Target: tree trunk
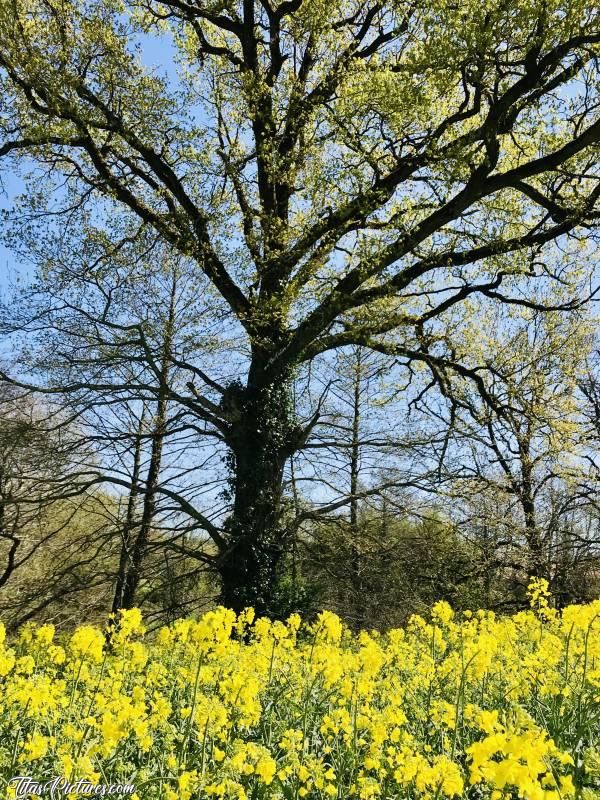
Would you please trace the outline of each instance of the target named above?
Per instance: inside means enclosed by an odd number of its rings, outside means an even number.
[[[131,549],[123,584],[121,596],[121,608],[128,609],[134,606],[141,575],[142,564],[146,551],[156,510],[157,498],[157,490],[161,466],[163,444],[165,435],[167,404],[166,397],[161,397],[157,405],[157,411],[153,435],[150,462],[147,475],[142,514],[139,531]]]
[[[354,367],[354,372],[352,412],[352,428],[350,474],[350,524],[351,546],[352,600],[354,623],[355,628],[359,630],[364,626],[365,616],[362,555],[359,540],[359,531],[358,518],[359,504],[357,499],[360,465],[360,437],[361,403],[362,361],[362,351],[360,347],[356,349],[356,359]]]
[[[542,536],[537,521],[534,487],[534,478],[531,454],[531,445],[530,420],[528,420],[525,436],[519,442],[521,465],[521,477],[520,500],[524,515],[525,533],[528,549],[528,564],[529,574],[536,577],[547,577],[547,562],[545,557]]]
[[[255,363],[251,369],[247,387],[231,384],[221,402],[230,420],[230,430],[227,440],[230,451],[231,487],[233,495],[233,511],[227,523],[229,547],[220,556],[218,565],[221,581],[221,603],[237,612],[252,606],[257,614],[277,617],[280,611],[277,605],[276,592],[285,544],[285,532],[281,518],[281,504],[284,467],[287,459],[296,449],[300,434],[292,409],[290,385],[286,380],[265,386],[254,383]]]
[[[131,549],[135,525],[135,513],[136,499],[140,492],[139,487],[139,477],[141,462],[142,436],[145,412],[145,407],[140,417],[137,434],[135,440],[131,481],[131,488],[129,493],[125,523],[122,534],[121,550],[112,608],[112,613],[116,613],[123,605],[123,596],[128,567],[131,557]]]
[[[523,488],[523,495],[521,501],[525,519],[525,531],[529,553],[529,571],[531,576],[547,578],[548,567],[544,552],[544,548],[540,530],[538,526],[535,510],[535,503],[533,499],[530,485],[527,481]]]
[[[119,608],[129,609],[134,606],[141,577],[143,561],[146,553],[156,511],[159,479],[161,468],[163,444],[166,435],[170,368],[174,333],[177,278],[174,273],[170,299],[168,317],[166,321],[161,357],[160,371],[155,420],[153,427],[150,459],[145,486],[141,520],[138,534],[134,541],[129,543],[129,552],[120,589]]]

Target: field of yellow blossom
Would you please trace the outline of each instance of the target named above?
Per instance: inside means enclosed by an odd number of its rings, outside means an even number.
[[[5,797],[15,796],[9,785],[12,776],[84,778],[97,784],[134,783],[138,800],[208,798],[311,800],[337,798],[441,800],[445,798],[556,800],[600,798],[600,601],[584,606],[571,606],[559,614],[549,607],[543,580],[531,583],[532,610],[502,619],[489,612],[455,614],[446,603],[435,604],[429,621],[413,616],[406,629],[352,636],[334,615],[324,611],[312,625],[303,625],[295,614],[285,623],[256,619],[250,609],[238,617],[221,607],[197,620],[180,620],[145,640],[140,611],[123,612],[108,642],[102,630],[85,625],[61,639],[50,625],[24,627],[14,641],[0,643],[0,765]]]

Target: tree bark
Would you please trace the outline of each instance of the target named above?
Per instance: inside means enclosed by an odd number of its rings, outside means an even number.
[[[221,603],[237,612],[252,606],[257,614],[277,617],[279,613],[275,595],[287,536],[281,518],[281,505],[284,469],[287,460],[297,447],[300,434],[292,408],[290,383],[285,379],[265,386],[253,379],[258,369],[255,362],[251,368],[247,387],[231,384],[221,402],[231,422],[227,442],[230,452],[231,489],[233,496],[233,511],[227,523],[228,547],[220,556],[218,566],[221,582]]]
[[[139,487],[139,478],[141,462],[142,438],[145,407],[140,417],[137,434],[135,439],[131,480],[131,487],[128,499],[125,523],[123,530],[119,564],[112,607],[112,613],[116,613],[123,605],[123,596],[128,567],[131,557],[131,549],[135,526],[135,516],[136,500],[140,492]]]
[[[158,402],[155,424],[153,435],[149,468],[148,469],[141,521],[139,531],[131,549],[126,572],[124,578],[121,597],[121,608],[128,609],[134,607],[138,588],[141,577],[142,564],[146,551],[156,510],[157,490],[161,466],[163,444],[165,436],[167,404],[166,397],[161,397]]]
[[[365,615],[364,602],[364,590],[362,574],[363,568],[361,550],[359,542],[358,507],[358,488],[360,464],[360,435],[361,413],[362,350],[359,346],[354,353],[356,358],[354,369],[352,412],[352,428],[350,474],[350,519],[352,584],[353,590],[352,604],[354,608],[354,624],[357,631],[364,626]]]
[[[138,534],[130,546],[124,574],[121,581],[119,608],[129,609],[135,606],[137,592],[141,578],[143,561],[146,553],[156,511],[159,479],[161,470],[163,446],[167,430],[167,419],[170,371],[175,323],[175,307],[177,279],[174,273],[171,291],[168,316],[165,327],[161,358],[156,413],[153,426],[150,459],[145,486],[141,519]]]
[[[528,549],[528,566],[530,575],[537,577],[550,577],[547,575],[548,569],[547,560],[544,555],[544,547],[541,532],[538,526],[534,490],[534,478],[531,454],[531,443],[530,420],[527,420],[525,434],[519,441],[521,468],[520,500],[523,511],[525,526],[525,533]]]

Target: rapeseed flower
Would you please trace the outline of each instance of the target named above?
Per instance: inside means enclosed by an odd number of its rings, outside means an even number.
[[[554,610],[546,583],[536,578],[530,585],[531,609],[507,618],[483,611],[457,615],[447,603],[436,603],[429,618],[414,616],[406,627],[380,635],[367,632],[352,636],[337,616],[325,610],[309,625],[294,614],[284,623],[218,608],[196,620],[179,620],[149,637],[138,609],[120,613],[108,634],[86,624],[67,637],[57,633],[51,625],[28,625],[9,643],[0,624],[0,772],[6,784],[13,774],[58,775],[97,782],[134,783],[142,800],[299,800],[433,800],[477,798],[484,800],[595,800],[600,794],[600,602]]]

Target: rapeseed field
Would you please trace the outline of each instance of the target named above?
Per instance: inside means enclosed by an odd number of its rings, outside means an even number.
[[[85,624],[69,635],[57,636],[52,625],[25,626],[11,642],[0,629],[0,768],[6,797],[16,796],[10,782],[15,775],[82,777],[94,784],[133,783],[138,800],[246,799],[323,800],[339,799],[432,800],[471,798],[479,800],[596,800],[600,795],[600,602],[553,610],[544,580],[531,581],[531,609],[506,618],[484,611],[455,613],[444,601],[434,605],[429,619],[413,616],[404,630],[352,634],[328,611],[307,625],[295,614],[284,623],[255,618],[251,609],[239,615],[220,607],[197,620],[184,619],[146,636],[139,610],[121,612],[110,633]]]

